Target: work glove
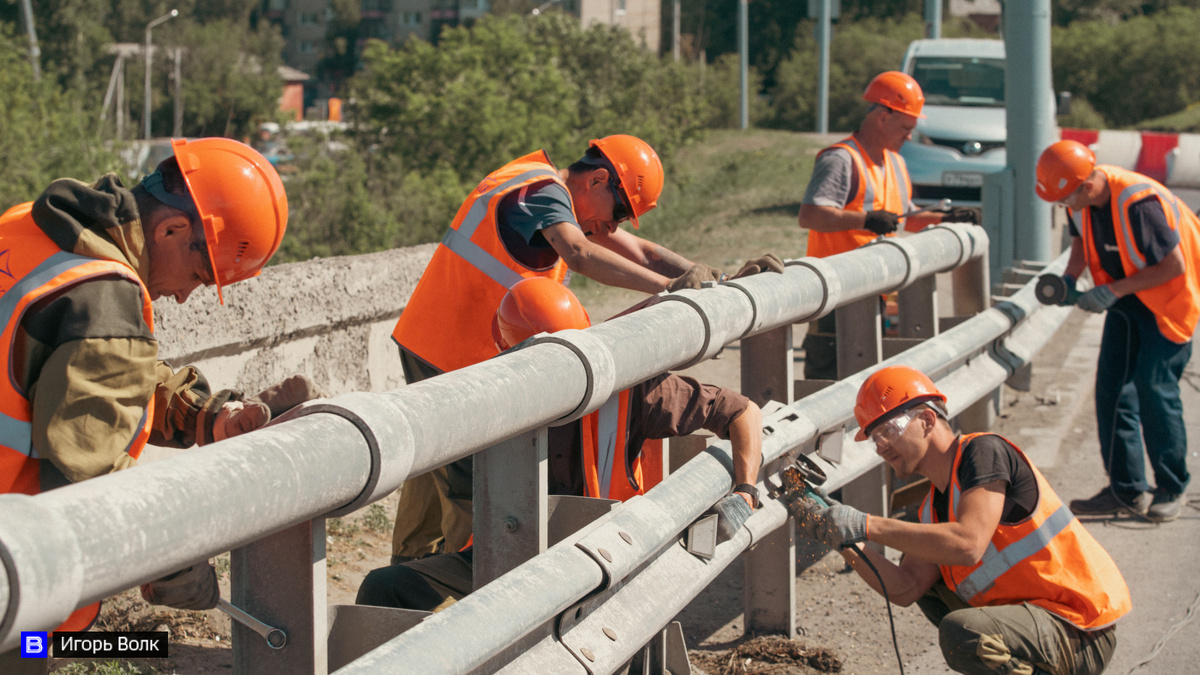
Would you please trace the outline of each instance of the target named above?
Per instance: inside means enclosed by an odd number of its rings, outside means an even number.
[[[735,490],[721,499],[711,510],[718,515],[718,543],[728,541],[743,527],[746,521],[752,514],[754,506],[757,502],[757,489],[752,486],[744,485],[739,485]],[[746,491],[744,487],[748,487],[754,492]]]
[[[215,567],[206,561],[194,565],[160,579],[144,584],[140,588],[143,599],[152,604],[187,610],[207,610],[216,607],[220,597]]]
[[[214,419],[212,431],[213,440],[219,441],[253,431],[262,427],[274,419],[308,400],[329,397],[318,385],[306,376],[298,374],[289,377],[253,396],[241,401],[229,401],[224,404]]]
[[[1098,313],[1103,312],[1109,308],[1116,302],[1118,298],[1108,285],[1102,285],[1091,289],[1082,294],[1075,305],[1088,312]]]
[[[698,262],[682,275],[671,280],[665,290],[672,292],[684,289],[700,289],[705,281],[720,281],[724,274],[720,269]]]
[[[783,273],[784,269],[784,265],[781,259],[773,253],[767,253],[760,257],[746,262],[730,279],[736,279],[760,273],[766,271],[770,271],[778,273]]]
[[[892,233],[896,231],[899,224],[899,220],[897,215],[885,210],[873,210],[866,213],[864,228],[878,235],[884,235]]]
[[[834,549],[842,549],[867,539],[867,514],[832,499],[822,489],[813,489],[830,505],[823,508],[811,499],[804,499],[798,512],[794,513],[796,530],[802,535],[822,542]]]
[[[974,207],[953,207],[944,213],[941,221],[946,223],[955,222],[963,222],[967,223],[978,224],[982,221],[981,214],[981,209]]]

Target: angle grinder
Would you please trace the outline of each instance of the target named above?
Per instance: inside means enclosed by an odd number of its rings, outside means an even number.
[[[1035,287],[1035,294],[1040,303],[1047,305],[1074,305],[1082,293],[1069,286],[1064,278],[1058,275],[1050,274],[1043,274],[1038,277]]]

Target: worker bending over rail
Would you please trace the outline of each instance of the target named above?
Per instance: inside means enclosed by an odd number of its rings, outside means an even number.
[[[612,396],[600,409],[570,424],[548,428],[549,494],[582,496],[623,501],[649,490],[662,480],[663,438],[687,435],[702,428],[732,442],[734,490],[716,505],[722,537],[729,537],[739,529],[758,504],[756,484],[761,461],[762,414],[757,405],[737,392],[673,374],[662,374]],[[471,549],[460,552],[437,555],[372,571],[365,578],[356,600],[360,604],[433,611],[472,591]],[[494,352],[506,350],[537,334],[590,327],[589,316],[569,289],[549,279],[535,278],[519,281],[502,299],[493,321]]]
[[[695,262],[618,227],[627,220],[637,229],[640,217],[656,207],[664,185],[664,171],[658,155],[645,141],[629,135],[614,135],[592,141],[583,157],[562,171],[556,168],[543,150],[518,158],[488,175],[467,197],[419,281],[394,330],[408,384],[480,362],[495,354],[488,327],[504,293],[522,278],[540,277],[568,283],[568,269],[607,285],[651,293],[695,287],[725,277],[721,270]],[[409,480],[402,486],[393,538],[393,563],[444,551],[455,551],[464,546],[471,532],[471,461],[469,457]],[[747,264],[738,274],[749,274],[768,269],[783,272],[782,261],[769,254]]]
[[[257,275],[277,249],[285,232],[288,209],[284,186],[267,160],[247,145],[224,138],[172,141],[174,155],[130,190],[112,173],[90,185],[71,179],[56,180],[33,202],[17,205],[0,216],[0,315],[4,328],[0,349],[8,371],[0,382],[0,492],[34,494],[134,466],[146,443],[178,447],[210,443],[261,427],[277,414],[319,393],[309,380],[298,375],[249,400],[230,390],[212,392],[206,379],[191,365],[177,371],[159,359],[151,301],[167,295],[182,304],[200,285],[222,287]],[[219,600],[215,571],[209,563],[200,563],[142,587],[147,601],[187,609],[211,609]],[[100,602],[76,611],[58,630],[85,630],[99,614]]]
[[[873,78],[861,98],[871,104],[858,130],[849,137],[821,151],[817,159],[799,211],[799,226],[808,231],[806,256],[825,257],[854,250],[882,236],[891,236],[898,228],[903,214],[913,210],[911,180],[899,149],[909,139],[922,113],[925,98],[917,81],[903,72],[887,71]],[[803,344],[806,353],[804,379],[837,380],[836,321],[832,312],[811,325]],[[972,208],[954,208],[947,212],[929,212],[905,219],[905,228],[913,232],[940,222],[979,222],[979,210]]]
[[[892,366],[873,373],[861,386],[854,410],[860,429],[855,440],[872,440],[879,455],[903,478],[919,473],[932,483],[915,523],[866,514],[827,498],[830,506],[822,508],[808,498],[797,515],[797,532],[835,548],[870,586],[902,607],[915,603],[938,628],[941,648],[948,665],[955,671],[982,675],[1048,673],[1054,675],[1094,675],[1103,671],[1116,646],[1115,622],[1132,608],[1129,592],[1117,565],[1061,501],[1028,457],[1008,440],[991,433],[957,435],[946,420],[945,397],[925,374],[907,366]],[[891,547],[905,553],[898,566],[873,549],[858,545],[865,540]],[[864,557],[878,569],[878,579],[866,564]]]
[[[1070,507],[1078,515],[1106,515],[1129,511],[1161,523],[1179,517],[1190,477],[1187,465],[1187,445],[1179,383],[1192,352],[1192,339],[1200,314],[1200,218],[1166,188],[1149,177],[1114,166],[1096,164],[1092,151],[1074,140],[1054,142],[1041,154],[1036,170],[1036,191],[1043,200],[1060,203],[1071,209],[1071,254],[1063,277],[1070,289],[1086,267],[1095,284],[1074,303],[1089,312],[1106,312],[1095,383],[1095,406],[1101,455],[1110,483],[1092,498],[1072,501]],[[1144,452],[1149,456],[1156,483],[1151,496],[1145,474]]]

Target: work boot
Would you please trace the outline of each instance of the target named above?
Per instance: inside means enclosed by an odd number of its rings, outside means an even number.
[[[1069,505],[1071,511],[1077,516],[1090,516],[1115,515],[1123,512],[1134,513],[1138,515],[1145,515],[1150,505],[1151,499],[1150,495],[1144,492],[1124,493],[1118,494],[1109,485],[1089,499],[1077,500],[1072,500]]]
[[[1186,495],[1179,493],[1172,493],[1157,487],[1153,494],[1152,502],[1146,514],[1149,519],[1156,522],[1165,522],[1174,520],[1179,516],[1182,508],[1186,503]]]

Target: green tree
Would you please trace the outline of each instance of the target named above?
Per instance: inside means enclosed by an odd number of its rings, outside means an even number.
[[[95,117],[74,97],[64,92],[55,79],[46,77],[34,83],[24,35],[15,35],[10,26],[0,25],[0,90],[5,91],[5,103],[0,109],[0,182],[0,211],[37,197],[52,180],[68,176],[88,181],[121,166],[116,153],[108,149],[97,135]]]
[[[863,90],[873,77],[883,71],[898,69],[909,43],[923,36],[923,20],[919,15],[911,14],[900,22],[877,19],[865,19],[852,23],[840,23],[834,31],[830,49],[829,98],[829,129],[845,131],[856,129],[867,108],[867,103],[861,100]],[[818,64],[817,44],[811,30],[798,31],[794,49],[780,65],[773,97],[774,115],[769,125],[778,128],[805,131],[816,129],[816,116]]]
[[[1117,23],[1098,21],[1076,22],[1065,28],[1055,28],[1052,33],[1053,53],[1052,64],[1056,89],[1069,91],[1086,99],[1112,126],[1126,126],[1181,110],[1200,99],[1200,44],[1192,38],[1200,28],[1200,10],[1188,8],[1173,8],[1146,16],[1139,16]]]

